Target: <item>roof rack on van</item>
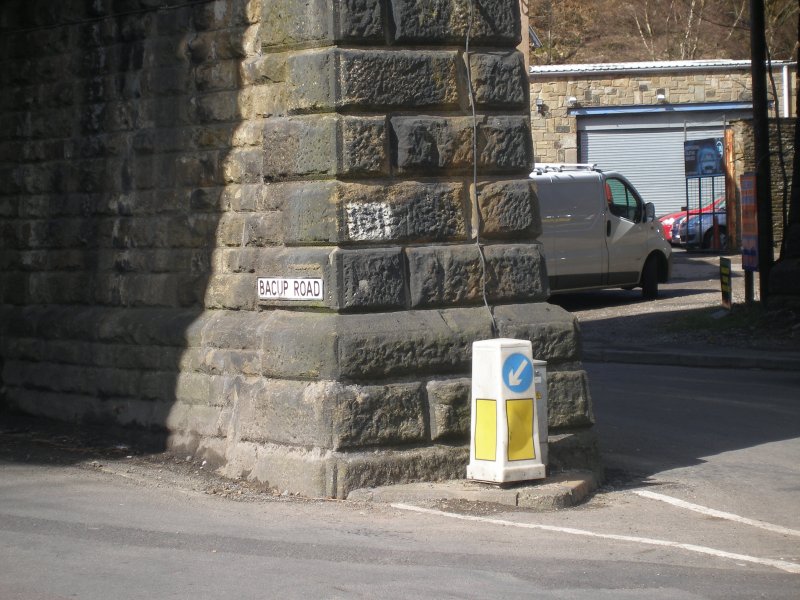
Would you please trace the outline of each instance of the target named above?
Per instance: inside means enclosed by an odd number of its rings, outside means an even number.
[[[560,172],[574,170],[582,170],[595,171],[599,170],[596,163],[538,163],[534,165],[534,172],[538,174],[549,172]]]

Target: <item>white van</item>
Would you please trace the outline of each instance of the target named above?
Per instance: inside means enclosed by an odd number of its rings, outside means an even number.
[[[671,248],[655,215],[653,203],[645,204],[631,183],[620,174],[613,172],[603,172],[588,164],[538,164],[530,175],[536,186],[543,231],[540,239],[543,244],[551,294],[614,287],[630,288],[641,287],[644,298],[652,299],[658,295],[658,284],[668,281],[671,273]]]

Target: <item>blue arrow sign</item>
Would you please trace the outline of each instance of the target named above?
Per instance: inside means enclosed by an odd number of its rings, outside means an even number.
[[[533,366],[530,359],[524,354],[517,353],[509,355],[505,360],[502,369],[503,380],[507,388],[515,393],[522,393],[530,388],[533,380]]]

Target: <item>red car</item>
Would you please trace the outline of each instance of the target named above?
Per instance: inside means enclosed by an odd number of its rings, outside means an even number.
[[[687,211],[684,210],[675,212],[659,217],[659,220],[664,230],[665,238],[673,244],[677,243],[677,236],[672,235],[673,226],[678,221],[687,216]],[[700,213],[709,213],[725,211],[725,197],[719,197],[712,203],[708,203],[699,210],[695,209],[688,211],[688,216],[696,215]]]

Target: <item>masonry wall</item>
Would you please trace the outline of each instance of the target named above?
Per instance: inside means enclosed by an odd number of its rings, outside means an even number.
[[[795,119],[785,119],[778,120],[771,119],[769,127],[770,149],[770,173],[772,197],[772,216],[773,238],[776,260],[779,255],[784,233],[783,220],[788,217],[788,197],[792,184],[792,168],[795,150],[794,143]],[[731,123],[734,141],[733,148],[734,153],[733,162],[735,185],[735,192],[737,200],[741,198],[740,183],[741,175],[755,172],[755,151],[752,121],[741,121]],[[737,204],[740,213],[740,200]],[[783,166],[781,160],[781,153],[783,157]]]
[[[517,0],[481,3],[471,18],[462,2],[401,0],[221,0],[194,3],[141,0],[106,2],[5,2],[0,9],[0,83],[10,92],[0,97],[0,315],[3,397],[12,409],[71,421],[113,423],[163,434],[166,447],[204,457],[228,474],[311,495],[343,496],[354,487],[417,479],[463,476],[467,458],[470,343],[496,335],[533,340],[535,357],[549,361],[552,468],[598,468],[592,412],[575,319],[548,303],[535,196],[527,177],[533,160],[527,84],[519,42]],[[325,290],[322,300],[258,299],[257,277],[318,278]],[[469,87],[475,92],[476,119],[472,115]],[[471,56],[463,52],[470,29]]]
[[[243,0],[199,3],[149,1],[6,1],[0,8],[0,203],[2,238],[0,266],[0,321],[2,340],[4,398],[15,409],[65,420],[119,423],[160,433],[189,428],[210,436],[225,430],[225,382],[216,376],[218,335],[209,333],[215,316],[205,309],[222,306],[212,275],[234,227],[238,227],[237,243],[249,248],[264,246],[263,232],[271,213],[242,212],[256,201],[262,178],[261,133],[251,125],[260,113],[253,83],[242,68],[248,57],[259,53],[260,4]]]

